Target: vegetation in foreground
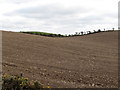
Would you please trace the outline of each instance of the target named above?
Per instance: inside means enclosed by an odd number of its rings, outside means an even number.
[[[38,82],[36,81],[31,81],[27,78],[24,78],[22,75],[22,74],[19,76],[14,76],[6,75],[6,74],[2,76],[2,82],[3,80],[2,86],[2,90],[42,90],[44,88],[51,88],[48,86],[44,86]]]

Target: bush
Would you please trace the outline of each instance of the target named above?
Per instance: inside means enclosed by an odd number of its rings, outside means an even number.
[[[31,81],[27,79],[29,78],[24,78],[22,75],[18,76],[17,76],[3,75],[2,80],[3,81],[2,86],[2,90],[27,90],[25,89],[30,90],[42,90],[44,88],[51,88],[48,86],[44,86],[38,82],[36,81]]]

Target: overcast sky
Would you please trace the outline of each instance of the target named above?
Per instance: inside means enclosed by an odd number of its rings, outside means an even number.
[[[19,31],[34,31],[49,32],[53,33],[70,34],[77,32],[83,31],[96,30],[100,29],[103,30],[104,28],[109,29],[113,28],[114,26],[117,30],[118,26],[118,1],[120,0],[0,0],[0,29],[4,30]]]

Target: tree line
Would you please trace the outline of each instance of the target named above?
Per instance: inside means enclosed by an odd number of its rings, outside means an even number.
[[[21,31],[21,33],[31,34],[44,36],[51,37],[67,37],[80,36],[92,34],[97,33],[110,31],[114,31],[115,29],[116,28],[112,28],[112,30],[104,30],[106,29],[102,30],[101,29],[95,30],[94,29],[92,33],[92,31],[88,31],[84,32],[84,31],[79,32],[75,32],[75,34],[71,34],[67,35],[66,33],[66,35],[58,34],[49,33],[43,32],[32,32],[28,31],[30,32],[26,31],[28,32]]]

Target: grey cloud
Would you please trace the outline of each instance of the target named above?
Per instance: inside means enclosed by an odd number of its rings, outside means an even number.
[[[19,22],[16,22],[12,23],[19,26],[15,27],[17,26],[14,27],[15,29],[20,27],[21,28],[26,28],[28,27],[30,29],[40,29],[38,30],[43,29],[52,29],[50,30],[54,29],[54,26],[58,26],[57,30],[58,29],[61,28],[61,30],[71,30],[71,31],[76,29],[76,30],[83,27],[84,28],[87,26],[84,24],[87,24],[91,26],[90,24],[104,24],[108,23],[108,24],[112,22],[108,21],[105,21],[106,16],[107,17],[116,19],[114,18],[116,18],[116,14],[111,13],[107,13],[102,15],[98,15],[97,13],[93,15],[89,15],[89,13],[90,11],[91,13],[91,9],[89,9],[81,7],[71,8],[73,7],[69,8],[66,8],[58,5],[58,6],[54,4],[50,4],[50,5],[39,6],[31,7],[20,9],[16,11],[4,14],[5,15],[9,17],[12,16],[21,16],[27,19],[24,19],[29,21],[27,22],[23,21]],[[30,21],[31,23],[34,18],[34,23],[35,21],[37,22],[32,24],[34,25],[32,27],[29,23]],[[80,15],[83,15],[86,14],[89,16],[87,16],[83,18],[80,17]],[[45,23],[39,23],[38,27],[36,24],[38,24],[39,21],[43,21]],[[22,25],[26,25],[26,27],[22,27]],[[11,26],[12,26],[12,25],[8,25]]]
[[[18,4],[25,3],[33,1],[34,0],[5,0],[2,2],[9,3]]]
[[[104,21],[104,17],[98,15],[94,16],[96,15],[90,15],[83,18],[77,17],[72,18],[72,17],[68,19],[57,19],[50,21],[55,24],[60,24],[74,26],[81,27],[80,23],[81,24],[100,24],[107,23]]]
[[[110,22],[106,22],[105,18],[107,18],[103,15],[90,15],[86,17],[85,17],[79,20],[82,21],[83,24],[103,24],[112,23]]]
[[[98,14],[94,15],[90,15],[89,17],[89,12],[91,12],[91,9],[83,8],[84,7],[69,8],[65,8],[59,5],[51,4],[50,5],[38,6],[25,8],[15,11],[13,11],[15,12],[4,14],[8,16],[13,15],[17,15],[28,18],[29,20],[29,18],[38,20],[42,20],[46,22],[47,23],[56,24],[63,25],[67,24],[65,25],[79,26],[79,24],[84,24],[99,23],[104,23],[103,20],[104,20],[104,16],[96,15]],[[76,15],[86,14],[87,12],[88,16],[83,18],[77,17]]]
[[[114,12],[116,13],[107,13],[102,15],[102,16],[112,18],[117,19],[118,17],[118,12]]]
[[[111,21],[107,21],[104,19],[108,18],[112,18],[114,20],[119,19],[117,17],[117,13],[105,13],[107,14],[97,15],[98,14],[94,15],[90,15],[79,20],[83,22],[81,23],[86,23],[91,24],[89,23],[98,24],[109,24],[113,22]]]
[[[31,7],[25,8],[9,13],[4,14],[8,16],[13,15],[19,15],[27,18],[42,19],[46,19],[57,18],[55,17],[60,18],[62,17],[74,15],[79,13],[83,14],[81,13],[87,13],[91,10],[85,8],[79,7],[81,8],[65,8],[61,6],[57,6],[53,4],[49,5],[41,6]]]

